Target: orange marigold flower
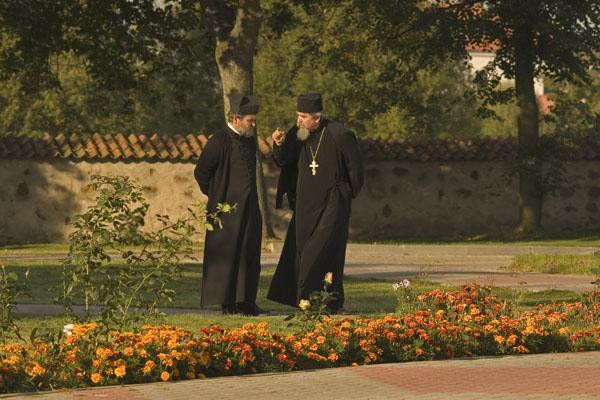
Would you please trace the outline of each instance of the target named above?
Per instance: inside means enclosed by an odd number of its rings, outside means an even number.
[[[148,360],[142,370],[142,372],[146,375],[150,374],[152,370],[155,366],[155,362],[151,360]]]
[[[425,351],[422,349],[417,347],[415,350],[415,354],[418,356],[422,356],[421,355],[425,354]]]
[[[41,375],[45,372],[45,368],[44,368],[38,363],[34,361],[27,365],[25,369],[27,374],[33,377]]]
[[[506,344],[510,346],[514,345],[516,343],[517,337],[516,335],[512,334],[506,339]]]
[[[260,322],[257,324],[257,328],[263,330],[261,329],[266,329],[268,325],[268,323],[263,321],[264,322]]]
[[[165,371],[161,373],[160,377],[162,381],[167,381],[170,379],[170,375],[169,372]]]
[[[101,379],[101,375],[98,373],[93,373],[90,378],[92,383],[96,384],[99,383]]]
[[[120,378],[126,375],[126,369],[125,365],[121,365],[115,369],[114,372],[116,376],[116,377]]]
[[[133,348],[129,347],[125,347],[127,348],[123,349],[123,354],[126,356],[131,356],[135,353],[134,352]]]

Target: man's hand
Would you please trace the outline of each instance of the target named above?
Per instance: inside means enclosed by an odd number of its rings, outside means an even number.
[[[278,127],[272,134],[271,136],[275,144],[278,146],[282,145],[283,142],[285,138],[285,131],[282,129]]]

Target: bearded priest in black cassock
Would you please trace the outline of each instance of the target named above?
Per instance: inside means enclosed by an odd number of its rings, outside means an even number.
[[[284,193],[293,212],[281,256],[269,289],[268,299],[296,307],[301,299],[308,299],[311,292],[321,290],[323,286],[323,280],[328,271],[333,273],[333,281],[329,289],[337,293],[337,299],[328,306],[330,313],[337,313],[344,303],[343,273],[351,210],[351,200],[357,196],[363,186],[364,178],[363,162],[355,135],[339,123],[323,116],[322,96],[315,93],[298,96],[297,101],[297,125],[285,133],[279,129],[273,132],[273,157],[281,172],[277,190],[276,207],[281,208]]]
[[[202,192],[208,196],[207,212],[211,213],[215,211],[219,202],[237,206],[234,211],[221,216],[222,229],[216,227],[211,231],[206,231],[203,265],[203,275],[201,299],[201,305],[221,304],[223,314],[234,314],[257,315],[264,312],[255,304],[260,272],[260,254],[262,235],[262,220],[258,202],[256,182],[256,143],[254,130],[258,108],[257,100],[253,96],[236,94],[231,97],[227,127],[211,135],[198,160],[194,173]]]

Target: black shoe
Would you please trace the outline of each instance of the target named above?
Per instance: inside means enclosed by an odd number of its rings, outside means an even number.
[[[240,302],[242,303],[237,303],[237,308],[238,312],[244,315],[249,316],[257,316],[263,314],[269,314],[269,312],[262,309],[254,302]]]
[[[237,308],[235,304],[224,304],[221,306],[222,314],[227,315],[235,314],[238,312]]]

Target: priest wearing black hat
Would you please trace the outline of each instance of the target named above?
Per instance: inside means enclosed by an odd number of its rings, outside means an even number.
[[[256,305],[256,300],[260,271],[260,254],[262,235],[262,220],[258,202],[256,183],[256,142],[254,137],[258,102],[254,96],[249,95],[233,94],[230,99],[227,127],[211,135],[198,160],[194,173],[201,190],[208,197],[207,212],[211,213],[215,211],[219,202],[237,206],[234,211],[221,216],[222,228],[216,227],[212,230],[207,230],[204,251],[201,305],[221,304],[223,314],[233,314],[258,315],[265,312]]]
[[[330,313],[337,313],[344,303],[343,274],[351,208],[351,200],[357,196],[364,182],[364,171],[362,159],[355,135],[341,124],[323,116],[322,96],[317,93],[299,95],[297,102],[297,124],[285,133],[279,129],[272,133],[274,160],[281,169],[276,198],[276,207],[280,209],[285,194],[290,208],[294,211],[292,216],[279,262],[269,289],[268,298],[283,304],[298,306],[300,300],[309,300],[310,293],[322,289],[325,275],[329,272],[333,273],[333,281],[329,289],[338,293],[335,301],[328,305]]]

